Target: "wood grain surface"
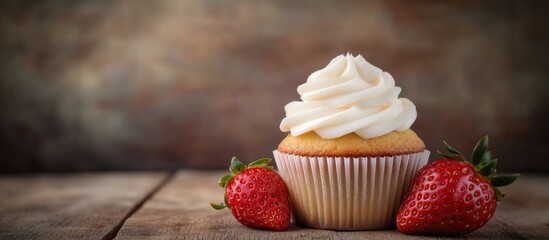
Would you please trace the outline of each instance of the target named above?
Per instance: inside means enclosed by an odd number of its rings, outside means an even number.
[[[292,224],[287,231],[279,232],[252,229],[242,226],[232,216],[228,210],[217,211],[210,208],[209,202],[221,202],[223,191],[217,184],[217,179],[224,173],[183,170],[173,175],[166,173],[90,173],[81,174],[0,176],[0,239],[196,239],[546,239],[549,234],[549,192],[546,187],[549,176],[533,175],[522,176],[516,183],[503,189],[507,196],[496,212],[495,216],[486,226],[471,234],[453,237],[408,236],[394,230],[378,231],[334,231],[302,228]]]
[[[224,173],[218,172],[180,171],[140,209],[126,221],[116,238],[121,239],[260,239],[432,239],[446,239],[441,237],[413,236],[403,235],[395,230],[377,231],[332,231],[302,228],[292,225],[288,231],[278,232],[259,230],[244,227],[235,220],[228,210],[218,211],[211,209],[208,202],[221,202],[224,191],[217,185],[217,179]],[[447,239],[542,239],[549,237],[549,192],[545,186],[549,180],[547,176],[531,176],[522,176],[515,184],[502,189],[508,195],[498,209],[493,219],[485,226],[479,230],[469,235],[453,237]]]
[[[51,175],[32,175],[0,176],[0,239],[95,239],[110,238],[116,233],[123,222],[166,178],[168,173],[90,173]]]

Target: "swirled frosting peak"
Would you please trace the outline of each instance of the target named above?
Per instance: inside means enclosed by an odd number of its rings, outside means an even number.
[[[377,137],[393,131],[403,131],[409,129],[415,120],[417,115],[415,105],[407,99],[398,97],[401,89],[396,86],[392,76],[367,62],[361,55],[355,56],[349,54],[336,56],[325,68],[312,73],[304,84],[300,85],[297,89],[302,101],[294,101],[285,106],[286,116],[279,125],[282,132],[290,132],[294,137],[312,131],[316,132],[319,136],[325,139],[337,138],[353,132],[365,139]]]

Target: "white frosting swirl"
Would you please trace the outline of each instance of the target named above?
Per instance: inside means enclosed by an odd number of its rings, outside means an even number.
[[[294,137],[311,131],[315,132],[324,139],[331,139],[340,137],[353,132],[366,139],[383,135],[393,131],[403,131],[409,129],[417,117],[415,105],[407,99],[398,97],[401,89],[396,86],[392,76],[367,62],[361,55],[355,57],[350,54],[337,56],[326,67],[313,73],[308,77],[307,82],[296,88],[301,97],[302,101],[294,101],[285,106],[286,116],[280,124],[281,131],[286,132],[290,131]]]

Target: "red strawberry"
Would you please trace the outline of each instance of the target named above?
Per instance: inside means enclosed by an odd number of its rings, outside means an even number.
[[[226,207],[230,208],[235,218],[241,223],[249,227],[256,228],[270,229],[280,231],[284,230],[288,227],[290,220],[290,207],[288,191],[283,179],[268,165],[271,161],[270,157],[256,160],[247,166],[241,162],[234,156],[231,161],[230,174],[223,176],[219,181],[219,185],[225,189],[225,204],[210,204],[213,208],[219,210]]]
[[[487,151],[488,137],[484,136],[477,144],[472,155],[472,162],[467,162],[459,151],[444,142],[450,154],[439,153],[446,159],[437,160],[423,167],[413,179],[406,196],[401,205],[397,216],[396,223],[399,231],[408,234],[464,234],[472,232],[486,224],[494,214],[497,202],[501,201],[504,195],[496,188],[510,184],[518,178],[519,174],[507,176],[495,176],[497,160],[492,158],[491,152]]]

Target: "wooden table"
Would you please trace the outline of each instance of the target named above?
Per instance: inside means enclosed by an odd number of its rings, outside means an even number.
[[[252,229],[240,225],[232,216],[228,210],[214,211],[208,203],[221,201],[223,191],[217,184],[217,179],[224,173],[183,170],[174,173],[160,172],[88,173],[65,174],[15,175],[0,176],[0,239],[241,239],[419,239],[447,239],[442,237],[410,236],[401,234],[395,230],[379,231],[361,231],[347,232],[310,229],[292,226],[285,233]],[[525,174],[516,183],[503,189],[507,196],[496,212],[495,216],[485,227],[471,234],[448,239],[549,239],[549,176]]]

